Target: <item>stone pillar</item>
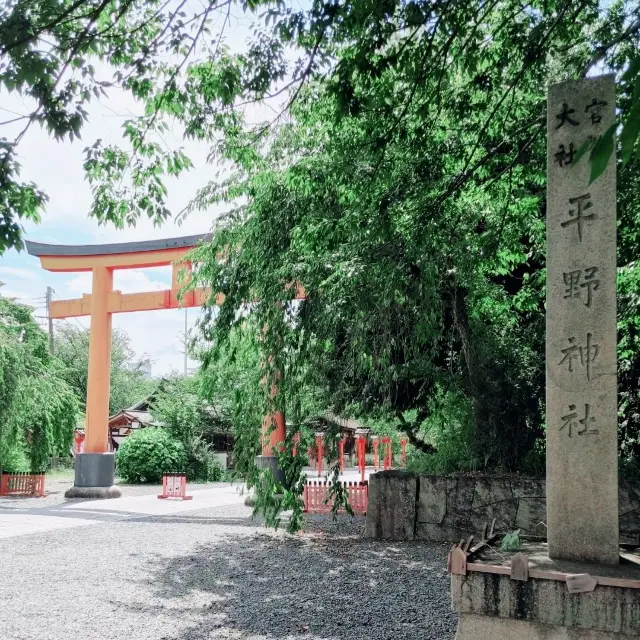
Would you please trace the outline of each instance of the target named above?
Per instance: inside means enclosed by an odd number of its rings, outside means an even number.
[[[74,486],[65,493],[66,497],[108,498],[119,497],[121,491],[113,486],[115,473],[115,455],[108,451],[108,429],[109,409],[112,317],[108,310],[108,298],[113,289],[113,271],[105,267],[94,267],[91,300],[91,318],[89,350],[85,436],[83,452],[76,455]]]
[[[605,172],[590,185],[591,166],[587,153],[579,161],[575,155],[585,141],[606,132],[615,120],[615,88],[613,75],[552,85],[549,89],[547,120],[548,135],[546,372],[547,468],[547,520],[550,557],[561,560],[578,560],[614,564],[618,562],[617,397],[616,363],[616,179],[615,152],[610,158]]]

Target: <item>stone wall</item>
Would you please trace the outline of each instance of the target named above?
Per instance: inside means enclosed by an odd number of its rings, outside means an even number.
[[[377,539],[406,540],[456,541],[481,532],[484,523],[496,519],[496,531],[503,532],[519,529],[526,535],[545,535],[546,512],[545,479],[518,475],[496,476],[487,475],[447,476],[424,476],[394,470],[376,473],[369,478],[369,499],[366,527],[366,536]],[[622,481],[619,492],[620,542],[640,543],[640,486]]]

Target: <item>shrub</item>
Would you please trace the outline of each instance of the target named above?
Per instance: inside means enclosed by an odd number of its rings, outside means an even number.
[[[186,467],[186,458],[184,447],[166,431],[160,428],[144,428],[136,431],[123,442],[119,448],[116,457],[118,474],[125,482],[134,483],[156,483],[161,481],[163,473],[185,471]]]
[[[207,480],[213,482],[218,482],[223,480],[225,473],[220,463],[217,459],[213,458],[209,462],[208,475]]]
[[[408,466],[409,470],[427,474],[441,474],[454,473],[458,471],[475,470],[486,466],[485,461],[476,459],[474,449],[474,429],[473,408],[470,400],[459,393],[439,390],[431,403],[429,417],[423,422],[420,436],[435,447],[436,452],[432,454],[425,454],[411,447],[408,453]]]
[[[14,445],[5,447],[4,451],[0,451],[0,461],[3,473],[12,473],[29,472],[30,468],[29,461],[23,446],[19,443],[15,443]]]

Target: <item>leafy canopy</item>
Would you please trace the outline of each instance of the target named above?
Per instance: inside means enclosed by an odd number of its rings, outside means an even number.
[[[78,416],[78,404],[71,389],[60,377],[61,364],[48,353],[48,337],[39,327],[33,317],[31,308],[0,295],[0,467],[22,472],[25,468],[9,468],[15,465],[21,467],[27,459],[30,470],[40,472],[45,469],[50,456],[68,454]]]

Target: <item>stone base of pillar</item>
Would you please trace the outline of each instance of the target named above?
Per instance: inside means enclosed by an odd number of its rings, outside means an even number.
[[[255,464],[258,469],[271,469],[274,479],[279,482],[284,483],[285,479],[284,471],[279,468],[277,464],[277,460],[275,456],[268,456],[260,455],[255,457]]]
[[[526,580],[511,579],[510,575],[467,569],[465,575],[451,574],[452,609],[460,615],[456,640],[627,640],[640,637],[640,568],[631,564],[615,566],[563,563],[555,567],[560,572],[549,571],[550,562],[541,555],[536,558],[529,557],[528,570],[544,572],[546,577],[530,577]],[[578,574],[597,577],[603,580],[615,579],[617,587],[598,583],[594,590],[569,594],[567,582],[557,576]],[[490,570],[491,566],[486,564],[485,569]]]
[[[115,475],[115,455],[111,453],[81,453],[76,455],[75,462],[75,473],[74,486],[65,492],[65,497],[70,498],[104,499],[111,498],[117,498],[121,496],[121,490],[114,485]]]

